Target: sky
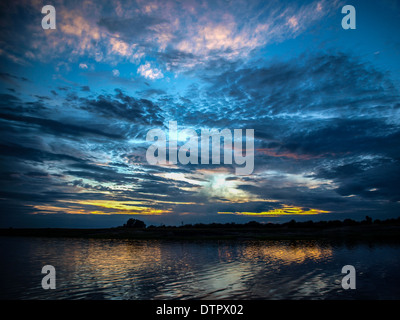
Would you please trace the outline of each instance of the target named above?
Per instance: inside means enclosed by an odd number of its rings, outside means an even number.
[[[400,0],[369,1],[275,1],[185,1],[104,1],[54,1],[23,0],[0,3],[0,227],[113,227],[121,225],[131,218],[140,219],[148,225],[226,222],[244,223],[250,221],[280,223],[288,221],[362,219],[366,216],[381,220],[400,217],[400,207]],[[237,164],[167,163],[150,164],[145,154],[153,142],[145,140],[151,129],[168,130],[170,121],[176,121],[179,130],[190,129],[200,136],[201,130],[254,129],[254,170],[249,174],[237,174]],[[42,29],[42,6],[52,4],[56,11],[56,29]],[[342,29],[342,8],[350,4],[356,9],[356,29]],[[178,140],[179,148],[194,136],[183,135]]]

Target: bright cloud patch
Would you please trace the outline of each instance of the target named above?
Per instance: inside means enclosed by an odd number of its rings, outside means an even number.
[[[278,217],[284,215],[315,215],[324,213],[328,213],[331,211],[326,211],[317,209],[305,208],[290,206],[284,205],[283,208],[278,208],[274,209],[264,212],[219,212],[219,214],[228,214],[241,215],[254,216],[258,216],[262,217],[263,216]]]
[[[152,68],[149,62],[147,62],[143,65],[139,66],[138,71],[138,73],[147,79],[155,80],[156,79],[160,79],[164,77],[163,73],[159,69],[155,68]]]

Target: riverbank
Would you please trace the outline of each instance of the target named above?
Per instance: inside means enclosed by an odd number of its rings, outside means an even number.
[[[0,236],[56,237],[79,238],[116,239],[154,239],[187,240],[221,240],[225,239],[250,240],[299,240],[303,239],[308,240],[328,239],[383,240],[400,241],[400,225],[387,225],[372,224],[368,225],[361,225],[319,228],[305,227],[292,227],[286,226],[270,228],[252,227],[212,227],[208,226],[202,227],[167,227],[130,228],[122,227],[99,229],[75,229],[53,228],[16,228],[0,229]]]

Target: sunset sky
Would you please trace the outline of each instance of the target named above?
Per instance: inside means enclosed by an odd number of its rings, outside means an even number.
[[[147,225],[222,222],[273,222],[346,219],[362,220],[367,215],[377,219],[399,217],[400,210],[400,2],[395,0],[369,1],[185,1],[43,1],[26,0],[22,1],[2,1],[0,5],[0,227],[111,227],[121,225],[131,217],[145,221]],[[249,175],[236,175],[235,164],[182,164],[150,165],[145,156],[150,143],[146,141],[147,131],[157,128],[167,131],[169,121],[176,121],[180,129],[254,129],[255,145],[254,171]],[[56,10],[56,30],[42,30],[42,6],[52,4]],[[343,5],[353,5],[356,10],[356,30],[344,30],[341,25]]]

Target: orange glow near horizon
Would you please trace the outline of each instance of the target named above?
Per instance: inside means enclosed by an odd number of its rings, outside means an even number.
[[[170,213],[174,212],[171,208],[159,209],[149,206],[144,206],[144,201],[126,201],[104,200],[59,200],[58,202],[64,203],[67,205],[36,205],[32,207],[39,210],[33,214],[43,213],[46,214],[62,213],[73,214],[84,214],[107,215],[111,215],[115,214],[122,215],[162,215],[166,213]],[[310,208],[305,208],[285,205],[281,208],[271,209],[272,210],[261,212],[218,212],[218,214],[225,214],[249,216],[268,217],[277,217],[286,215],[315,215],[323,213],[330,213],[330,211]],[[183,204],[193,204],[191,203],[180,203]]]
[[[124,201],[102,200],[59,200],[59,202],[73,204],[68,206],[38,205],[33,206],[35,209],[40,210],[40,213],[52,214],[53,213],[82,214],[110,215],[114,214],[133,215],[160,215],[172,212],[170,209],[157,209],[150,207],[137,205],[144,203],[141,201]],[[110,209],[114,211],[102,210],[95,210],[84,207],[86,206],[93,206],[105,209]]]
[[[322,210],[309,208],[310,209],[304,210],[304,209],[300,207],[290,206],[285,205],[283,208],[278,208],[274,209],[264,212],[218,212],[218,214],[229,214],[238,215],[257,216],[261,216],[276,217],[284,215],[315,215],[323,213],[330,213],[330,211],[326,211]]]

